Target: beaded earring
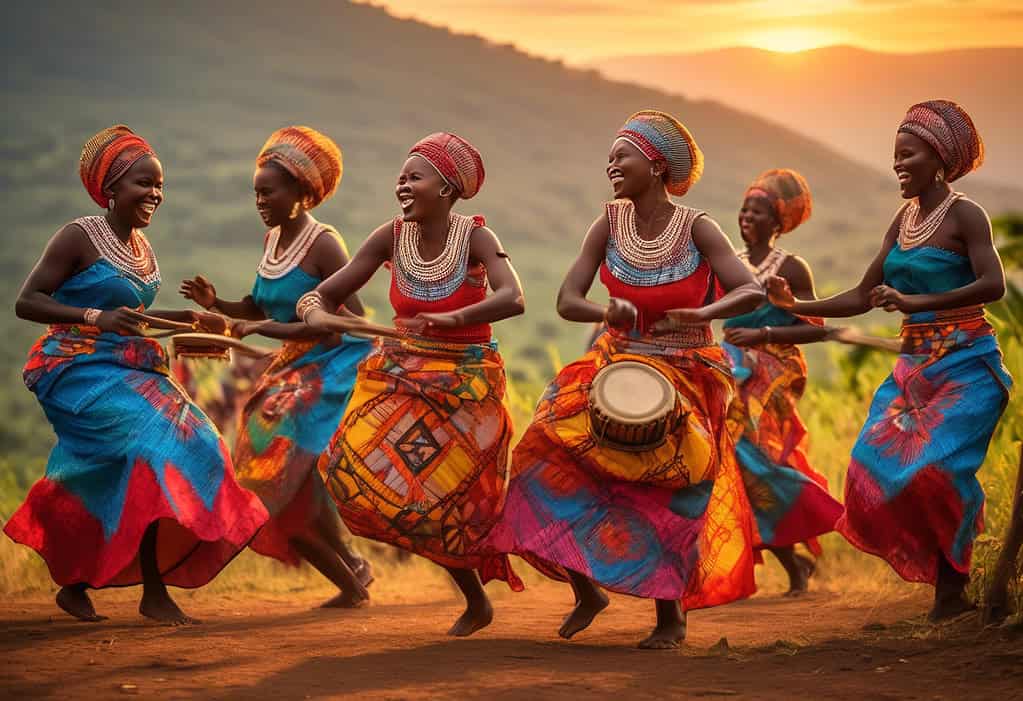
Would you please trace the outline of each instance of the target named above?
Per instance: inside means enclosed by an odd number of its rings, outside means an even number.
[[[115,201],[113,198],[109,198],[108,201],[108,211],[113,211],[115,207]]]
[[[943,183],[945,178],[944,169],[939,168],[935,175],[935,182],[939,184]]]
[[[293,206],[289,215],[289,219],[294,220],[299,216],[300,210],[300,204],[297,200]]]

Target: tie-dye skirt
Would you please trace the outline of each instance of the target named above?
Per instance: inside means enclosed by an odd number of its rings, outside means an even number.
[[[969,573],[973,543],[983,526],[984,493],[976,477],[1007,399],[1012,380],[1004,366],[993,331],[980,310],[972,309],[912,315],[902,327],[903,349],[893,372],[876,391],[866,423],[853,449],[846,482],[845,512],[836,527],[855,547],[884,559],[907,581],[935,583],[941,555],[959,572]]]
[[[507,556],[486,546],[486,538],[500,515],[506,494],[508,448],[513,429],[504,402],[506,384],[503,362],[493,344],[459,344],[412,338],[380,341],[375,351],[360,365],[353,395],[343,420],[318,466],[346,525],[357,535],[389,543],[448,567],[477,569],[483,581],[500,578],[517,590],[523,586],[511,568]]]
[[[716,605],[747,596],[754,591],[752,518],[735,461],[734,446],[726,428],[726,413],[735,390],[723,351],[718,347],[680,348],[604,333],[584,357],[564,368],[547,388],[539,402],[531,425],[513,452],[512,475],[504,517],[492,536],[494,547],[520,555],[550,577],[564,579],[564,567],[584,574],[609,590],[649,598],[682,600],[686,610]],[[618,360],[642,361],[655,367],[674,384],[689,409],[683,425],[656,448],[638,452],[619,450],[597,442],[589,430],[588,394],[592,380],[600,369]]]
[[[299,564],[301,557],[288,541],[307,532],[324,508],[335,508],[326,494],[316,465],[341,421],[354,387],[358,365],[373,348],[369,341],[346,336],[341,344],[333,345],[312,341],[286,342],[259,378],[239,417],[234,454],[235,469],[239,483],[259,496],[272,516],[249,545],[255,551],[293,565]]]
[[[822,552],[815,537],[831,531],[842,512],[842,505],[829,494],[825,478],[812,469],[806,454],[807,432],[797,410],[797,404],[805,389],[807,370],[803,354],[797,346],[786,344],[768,344],[742,348],[724,343],[736,381],[738,393],[729,413],[730,430],[737,436],[736,451],[741,475],[755,519],[758,547],[781,547],[804,543],[816,556]]]
[[[141,583],[138,549],[149,524],[159,522],[156,550],[157,564],[165,583],[185,587],[201,586],[209,581],[247,544],[268,516],[258,498],[236,484],[228,451],[215,427],[168,375],[166,353],[156,341],[135,337],[123,337],[86,326],[54,326],[33,346],[24,370],[25,383],[35,393],[58,438],[42,479],[33,486],[26,500],[3,529],[14,540],[35,549],[47,563],[53,580],[60,585],[83,583],[95,588]]]

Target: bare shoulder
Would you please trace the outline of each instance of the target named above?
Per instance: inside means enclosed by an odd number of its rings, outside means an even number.
[[[692,233],[693,239],[698,249],[702,252],[708,250],[726,247],[734,252],[732,245],[724,231],[716,221],[705,214],[698,217],[693,224]]]
[[[990,221],[989,215],[981,205],[968,197],[962,197],[953,204],[949,211],[950,214],[955,217],[958,223],[963,226],[975,226],[990,227]]]

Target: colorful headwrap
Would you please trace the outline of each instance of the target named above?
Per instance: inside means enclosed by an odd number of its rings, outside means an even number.
[[[772,206],[780,226],[779,233],[783,234],[793,230],[809,218],[812,211],[812,197],[807,181],[797,172],[790,169],[772,169],[760,174],[748,188],[743,198],[760,197],[766,199]]]
[[[651,161],[664,160],[668,165],[668,176],[666,186],[669,193],[678,196],[684,195],[702,176],[704,163],[703,155],[691,134],[683,124],[669,114],[655,110],[643,110],[632,115],[618,132],[615,138],[624,139],[634,145]]]
[[[428,161],[448,183],[457,190],[462,198],[470,199],[480,191],[485,178],[485,172],[481,156],[478,150],[462,138],[448,132],[438,132],[423,138],[410,149],[409,155],[419,155]]]
[[[897,131],[912,134],[924,140],[936,151],[946,167],[945,180],[951,182],[982,166],[984,158],[984,147],[983,142],[970,117],[959,104],[947,100],[931,100],[911,106]]]
[[[108,198],[104,191],[125,174],[134,163],[146,156],[156,155],[151,146],[141,137],[137,135],[124,125],[115,125],[101,131],[87,141],[81,152],[79,168],[81,180],[91,198],[101,207],[106,208],[108,204]]]
[[[343,174],[342,152],[335,142],[327,136],[307,126],[288,126],[275,131],[263,146],[256,161],[257,167],[262,167],[272,162],[278,165],[293,176],[306,192],[305,207],[312,209],[330,197],[336,191]]]

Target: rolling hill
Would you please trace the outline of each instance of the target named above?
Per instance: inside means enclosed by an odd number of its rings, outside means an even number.
[[[987,144],[987,162],[974,178],[1017,187],[1023,186],[1019,163],[1023,156],[1023,141],[1019,134],[1019,116],[1023,110],[1023,97],[1018,77],[1023,70],[1023,48],[984,48],[910,54],[879,53],[847,46],[834,46],[790,54],[740,47],[699,53],[646,56],[609,57],[591,64],[610,78],[651,86],[699,99],[711,99],[786,126],[828,144],[846,156],[888,171],[890,164],[894,130],[909,104],[932,98],[953,99],[966,106]]]

